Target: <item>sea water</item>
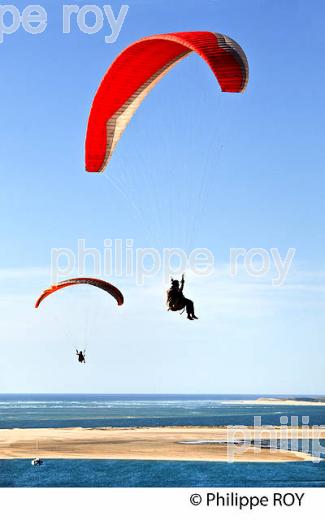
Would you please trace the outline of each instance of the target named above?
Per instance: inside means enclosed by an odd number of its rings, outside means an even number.
[[[234,403],[230,401],[255,399],[259,396],[231,395],[55,395],[14,395],[0,395],[0,428],[92,427],[106,427],[177,426],[197,426],[254,425],[254,416],[259,416],[263,425],[280,425],[280,417],[287,416],[290,421],[293,415],[301,426],[302,416],[309,417],[309,426],[325,424],[325,407],[312,405],[246,404]],[[325,462],[247,463],[156,461],[82,460],[63,460],[47,459],[42,467],[33,467],[30,460],[0,460],[0,486],[5,487],[195,487],[199,486],[224,487],[282,487],[325,487]]]

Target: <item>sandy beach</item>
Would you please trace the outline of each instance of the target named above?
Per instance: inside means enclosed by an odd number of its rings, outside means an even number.
[[[229,450],[234,454],[234,460],[244,462],[290,462],[306,460],[314,460],[312,456],[297,451],[277,450],[266,447],[258,448],[248,445],[231,444],[234,440],[238,442],[263,439],[264,443],[273,438],[276,432],[279,437],[279,428],[266,427],[259,431],[252,428],[237,429],[230,439],[228,429],[221,427],[160,427],[156,428],[63,428],[25,429],[0,429],[0,459],[34,458],[38,456],[43,458],[60,459],[110,459],[155,460],[222,461],[229,461]],[[287,428],[285,437],[289,439],[316,438],[325,438],[325,430],[317,431],[309,429]]]
[[[262,397],[257,399],[247,400],[228,400],[223,402],[231,404],[257,405],[265,405],[296,406],[325,406],[325,400],[318,400],[320,401],[314,400],[290,399],[274,398],[270,397],[266,398]]]

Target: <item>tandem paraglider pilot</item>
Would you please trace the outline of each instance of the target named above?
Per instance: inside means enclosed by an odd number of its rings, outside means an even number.
[[[190,320],[198,319],[194,311],[194,304],[192,300],[186,298],[183,293],[184,286],[185,282],[184,275],[182,275],[181,283],[180,281],[173,279],[171,279],[171,286],[167,293],[167,304],[168,310],[175,311],[181,311],[185,309],[187,313],[187,318]]]

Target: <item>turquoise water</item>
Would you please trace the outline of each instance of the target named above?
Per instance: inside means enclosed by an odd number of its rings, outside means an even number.
[[[0,395],[0,428],[62,427],[81,426],[87,427],[120,426],[201,425],[254,425],[254,416],[260,416],[263,425],[279,425],[280,416],[289,416],[289,425],[293,415],[300,425],[302,416],[308,416],[310,425],[325,425],[325,408],[318,406],[242,405],[228,402],[234,399],[249,399],[253,396],[184,396],[170,395],[166,396],[104,395]],[[33,467],[30,460],[0,460],[0,487],[197,487],[201,486],[232,487],[277,487],[285,486],[325,487],[325,463],[299,462],[277,464],[251,463],[178,462],[157,461],[57,460],[51,459],[40,467]]]

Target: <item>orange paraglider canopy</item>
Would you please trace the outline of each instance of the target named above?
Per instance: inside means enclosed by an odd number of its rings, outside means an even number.
[[[131,118],[145,97],[160,79],[178,62],[192,52],[198,53],[207,63],[216,77],[223,92],[242,92],[246,87],[248,80],[248,63],[244,52],[238,44],[230,38],[221,34],[204,31],[194,31],[155,35],[144,38],[130,45],[115,60],[107,71],[95,96],[90,113],[87,130],[85,150],[86,170],[90,172],[98,172],[103,171],[113,152],[115,147]]]
[[[105,291],[115,298],[118,305],[123,305],[124,301],[124,298],[121,292],[116,287],[109,283],[103,280],[92,278],[75,278],[59,282],[58,284],[54,285],[43,291],[43,292],[37,300],[35,304],[35,308],[38,308],[41,302],[47,297],[53,293],[57,291],[65,288],[71,286],[81,284],[86,284],[94,286],[99,288]]]

